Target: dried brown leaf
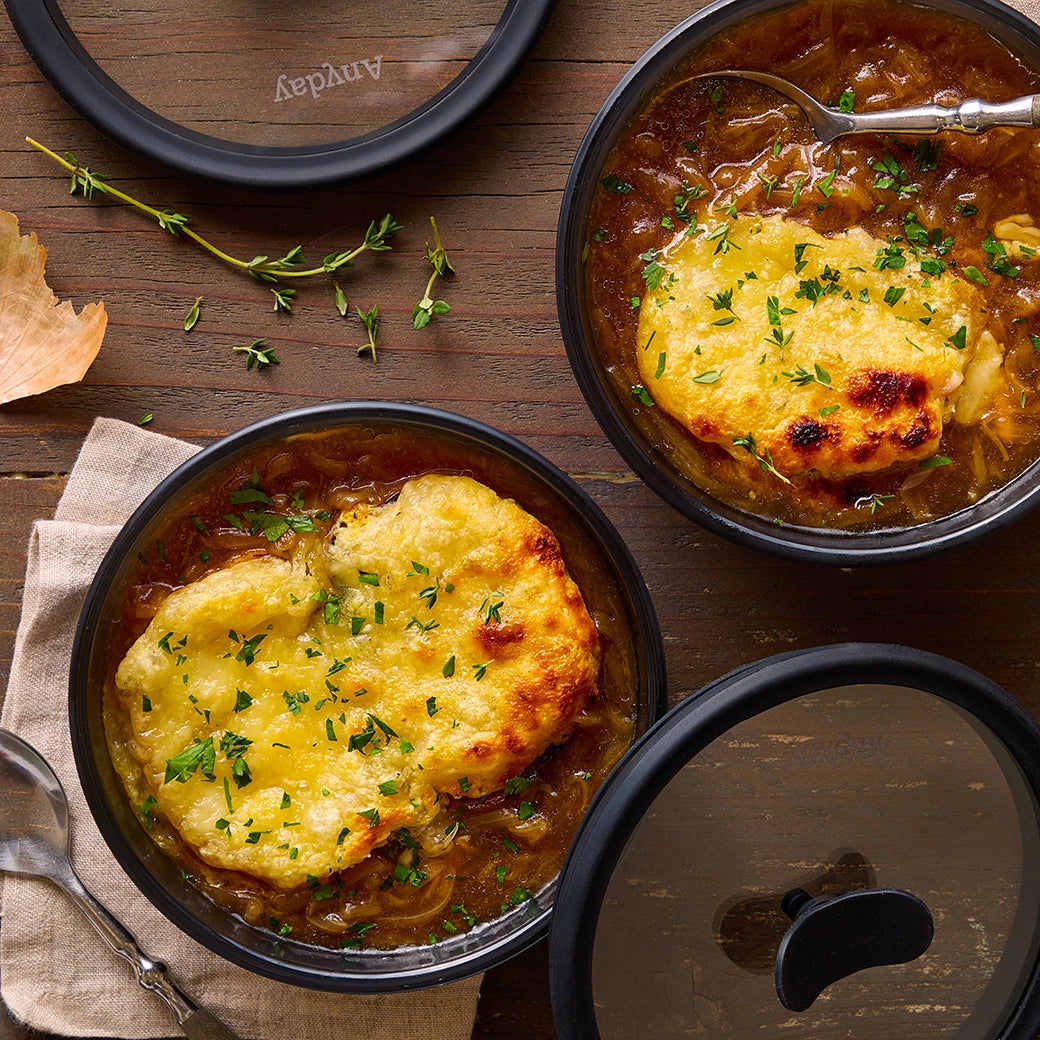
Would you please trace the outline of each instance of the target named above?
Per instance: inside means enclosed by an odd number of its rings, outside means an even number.
[[[35,394],[82,379],[100,349],[108,319],[102,302],[87,304],[77,315],[71,300],[59,301],[45,281],[46,249],[38,243],[35,233],[20,235],[18,218],[0,209],[0,404]]]

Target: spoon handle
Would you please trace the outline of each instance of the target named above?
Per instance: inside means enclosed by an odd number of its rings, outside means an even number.
[[[976,135],[996,126],[1011,126],[1040,127],[1040,95],[1028,95],[1006,102],[988,102],[974,97],[952,106],[933,104],[887,111],[847,114],[848,126],[842,133],[873,133],[882,132],[927,134],[949,129]]]
[[[155,993],[167,1003],[189,1040],[241,1040],[237,1035],[212,1014],[197,1006],[193,1000],[180,990],[170,978],[163,963],[151,960],[142,952],[133,936],[86,888],[70,868],[68,874],[60,879],[55,878],[77,905],[95,929],[115,952],[130,963],[142,987]]]

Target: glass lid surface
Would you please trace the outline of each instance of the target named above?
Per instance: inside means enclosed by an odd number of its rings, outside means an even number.
[[[657,764],[659,784],[629,822],[595,838],[603,880],[578,917],[593,939],[589,953],[566,965],[580,980],[575,1006],[595,1022],[570,1033],[558,1008],[562,1037],[633,1038],[875,1038],[886,1040],[1036,1036],[1035,980],[1040,934],[1040,833],[1035,784],[989,724],[939,692],[903,684],[896,673],[892,681],[845,682],[793,695],[723,729],[684,761],[666,736]],[[574,886],[590,883],[582,851],[567,868],[553,932],[553,985],[562,988],[559,919]],[[638,768],[626,779],[630,789],[649,775]],[[577,916],[562,931],[578,927]]]
[[[473,0],[465,5],[404,0],[392,5],[364,0],[343,7],[326,0],[310,0],[302,6],[278,0],[181,0],[173,6],[153,0],[116,0],[100,7],[82,0],[5,0],[14,25],[34,60],[66,99],[113,138],[178,168],[247,186],[292,187],[359,178],[404,161],[469,119],[509,81],[540,32],[556,0]],[[277,164],[274,173],[261,170],[264,160]]]

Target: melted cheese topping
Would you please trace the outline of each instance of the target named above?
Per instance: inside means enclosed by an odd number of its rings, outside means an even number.
[[[781,475],[816,471],[828,477],[841,477],[933,456],[980,338],[982,303],[974,286],[952,273],[924,273],[909,249],[891,246],[856,228],[830,239],[795,221],[741,214],[737,219],[680,239],[657,259],[640,311],[638,360],[641,377],[654,402],[704,441],[715,443],[749,465],[771,463]]]
[[[426,476],[407,482],[396,501],[344,514],[327,544],[301,545],[292,562],[271,556],[240,561],[171,593],[119,666],[115,681],[133,728],[133,749],[159,810],[206,861],[292,887],[358,862],[401,827],[419,826],[434,818],[441,794],[479,796],[499,789],[553,743],[564,740],[595,690],[599,659],[597,632],[551,532],[519,506],[466,477]]]

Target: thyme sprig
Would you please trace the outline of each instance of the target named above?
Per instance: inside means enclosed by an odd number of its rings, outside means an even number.
[[[376,339],[378,331],[378,320],[379,316],[378,305],[373,305],[368,311],[364,311],[359,307],[355,308],[358,317],[365,328],[368,338],[366,343],[356,349],[359,357],[369,354],[374,364],[378,362],[376,343]]]
[[[771,474],[787,484],[791,484],[791,480],[777,470],[773,462],[771,454],[767,447],[760,451],[753,434],[749,432],[746,436],[733,438],[732,442],[734,446],[744,448],[752,457],[763,471]]]
[[[233,351],[244,353],[246,357],[246,369],[250,371],[254,368],[260,369],[272,364],[280,364],[279,360],[274,351],[274,347],[265,347],[266,338],[255,339],[250,345],[240,345],[233,347]]]
[[[425,256],[432,269],[423,298],[415,304],[413,311],[413,324],[416,329],[423,329],[435,315],[448,313],[451,307],[443,300],[434,300],[432,296],[433,287],[437,279],[454,273],[454,269],[441,242],[435,219],[430,217],[434,238],[434,244],[432,248],[428,243]]]
[[[319,266],[305,267],[301,246],[295,246],[284,255],[273,259],[266,255],[258,255],[247,261],[229,255],[188,226],[189,216],[169,209],[160,210],[139,200],[109,183],[106,175],[90,170],[69,153],[62,157],[28,136],[26,142],[52,159],[70,173],[70,194],[81,193],[86,199],[92,199],[95,193],[109,195],[152,217],[162,229],[175,236],[182,234],[221,261],[261,281],[275,283],[284,278],[300,279],[330,273],[353,264],[353,260],[366,251],[376,252],[391,250],[390,241],[402,227],[389,213],[379,221],[373,221],[366,230],[362,243],[355,248],[328,254]],[[276,309],[284,309],[291,298],[284,291],[276,299]]]

